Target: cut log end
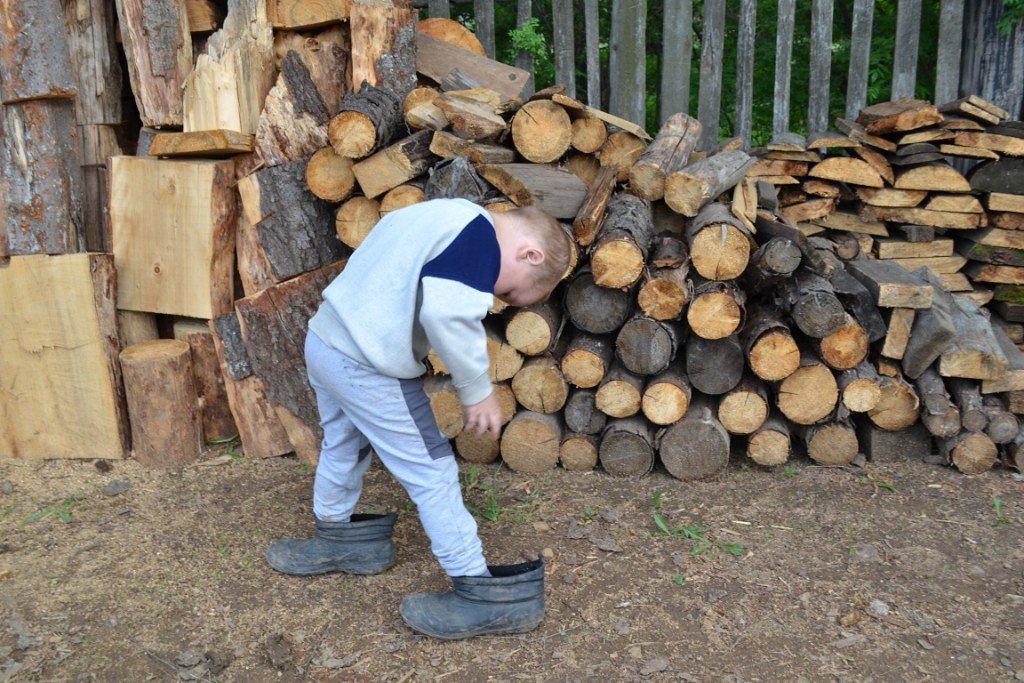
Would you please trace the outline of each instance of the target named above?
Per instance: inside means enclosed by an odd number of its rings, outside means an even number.
[[[340,241],[354,250],[360,245],[380,219],[379,203],[374,199],[363,197],[354,197],[343,204],[338,210],[335,223],[336,233]]]
[[[359,159],[368,155],[374,148],[377,142],[377,131],[373,120],[366,114],[354,111],[347,111],[339,114],[330,121],[328,128],[328,138],[336,153],[342,156],[354,159]]]
[[[843,405],[852,412],[866,413],[872,410],[878,405],[882,395],[881,389],[877,381],[868,379],[854,379],[843,389],[842,396]]]
[[[835,407],[838,399],[838,386],[834,375],[826,366],[819,364],[810,364],[799,368],[782,382],[779,388],[778,407],[787,418],[798,424],[811,425],[827,417]]]
[[[506,428],[501,439],[501,452],[504,463],[512,470],[525,473],[540,473],[551,470],[558,462],[562,432],[560,423],[555,416],[538,414],[528,411],[518,413]]]
[[[694,333],[705,339],[720,339],[730,336],[738,329],[742,320],[742,309],[733,296],[725,292],[713,292],[695,297],[687,311],[687,320]]]
[[[595,283],[602,287],[617,288],[628,287],[639,279],[644,267],[644,255],[634,242],[623,240],[613,240],[598,246],[594,251],[591,258],[591,266]]]
[[[656,320],[676,320],[681,316],[683,308],[687,304],[689,296],[686,288],[677,283],[665,279],[657,278],[651,280],[642,286],[638,295],[638,304],[645,315]]]
[[[790,439],[788,435],[772,429],[762,429],[748,437],[747,456],[756,463],[766,467],[772,467],[784,464],[788,460],[790,452]]]
[[[746,236],[734,226],[722,224],[712,226],[701,230],[694,239],[691,248],[692,264],[699,274],[710,280],[730,280],[739,277],[746,268],[750,255],[750,243]]]
[[[355,177],[352,171],[353,159],[338,154],[333,148],[324,148],[313,155],[308,163],[306,171],[306,182],[311,192],[318,197],[328,201],[339,202],[349,197],[353,192],[355,185]]]
[[[812,428],[808,431],[807,442],[808,454],[811,459],[821,464],[831,466],[839,466],[851,463],[856,457],[859,451],[859,446],[855,431],[850,425],[839,423],[833,423]]]
[[[578,434],[570,434],[564,438],[560,448],[559,459],[563,468],[568,471],[580,472],[593,470],[598,461],[598,442],[595,436]]]
[[[653,423],[662,426],[670,425],[683,418],[689,408],[689,398],[685,391],[675,384],[667,382],[656,382],[646,388],[643,394],[641,406],[643,414]]]
[[[796,371],[800,363],[800,352],[797,344],[790,334],[776,331],[771,331],[764,334],[753,344],[748,355],[748,363],[755,374],[760,378],[767,381],[777,381],[785,379]]]

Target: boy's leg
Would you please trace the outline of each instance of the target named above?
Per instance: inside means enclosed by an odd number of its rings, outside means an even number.
[[[382,375],[370,368],[346,359],[348,382],[332,384],[332,394],[337,396],[345,413],[361,433],[367,437],[381,461],[401,483],[417,506],[422,524],[440,564],[449,576],[483,576],[488,572],[474,518],[464,506],[458,479],[458,468],[448,440],[440,433],[419,379],[400,380]]]
[[[337,522],[348,522],[361,494],[363,477],[372,459],[371,447],[368,440],[362,435],[345,413],[338,401],[330,395],[329,391],[315,380],[309,378],[316,395],[323,436],[314,482],[313,501],[313,511],[318,520]]]

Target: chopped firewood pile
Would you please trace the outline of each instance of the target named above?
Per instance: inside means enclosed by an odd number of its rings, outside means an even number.
[[[682,112],[668,117],[653,139],[642,127],[576,100],[557,85],[521,99],[529,73],[488,59],[473,35],[454,21],[419,21],[411,8],[354,0],[340,25],[332,2],[306,8],[279,0],[268,18],[252,3],[233,4],[219,31],[193,42],[184,20],[174,40],[150,30],[126,0],[118,19],[143,128],[136,155],[116,155],[108,162],[108,252],[44,257],[12,240],[9,268],[0,268],[0,319],[2,355],[45,375],[88,372],[89,387],[75,381],[67,428],[88,438],[39,439],[38,424],[59,425],[54,409],[27,410],[0,363],[0,405],[18,420],[0,420],[0,453],[17,457],[122,457],[131,443],[136,458],[150,466],[180,466],[198,459],[203,443],[237,436],[250,458],[293,453],[314,464],[322,433],[301,355],[306,327],[325,286],[386,213],[426,200],[461,196],[497,212],[534,204],[560,219],[578,247],[570,271],[548,302],[516,310],[498,301],[485,321],[495,390],[504,410],[505,429],[498,443],[464,431],[461,405],[440,358],[432,354],[425,386],[439,424],[463,459],[529,472],[602,469],[613,475],[644,476],[658,464],[683,481],[713,476],[735,456],[774,467],[799,454],[826,466],[920,455],[976,475],[1000,463],[1023,466],[1024,339],[1024,124],[976,96],[939,106],[908,99],[871,105],[854,121],[836,120],[837,132],[779,135],[763,148],[748,149],[740,138],[700,151],[701,123]],[[86,315],[69,322],[60,302],[22,307],[22,293],[40,287],[74,296]],[[35,405],[57,401],[65,387],[50,381],[32,397]],[[174,79],[151,72],[154,53],[181,70]],[[30,139],[31,154],[52,153]]]

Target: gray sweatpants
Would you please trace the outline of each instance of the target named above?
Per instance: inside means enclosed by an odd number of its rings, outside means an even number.
[[[360,496],[363,476],[371,461],[371,448],[406,490],[417,507],[424,530],[430,540],[433,553],[449,576],[486,576],[487,570],[475,520],[464,506],[458,479],[458,468],[449,441],[440,433],[420,379],[398,379],[381,374],[371,367],[359,363],[323,342],[314,332],[308,332],[304,349],[308,376],[316,395],[324,435],[314,483],[313,513],[321,520],[347,523]]]

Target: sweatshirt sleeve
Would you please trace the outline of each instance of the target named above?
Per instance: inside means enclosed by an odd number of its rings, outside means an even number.
[[[420,321],[432,346],[448,367],[462,404],[467,406],[476,404],[488,397],[492,390],[485,332],[482,322],[493,302],[493,296],[451,279],[427,276],[422,279],[423,296],[420,311]]]

